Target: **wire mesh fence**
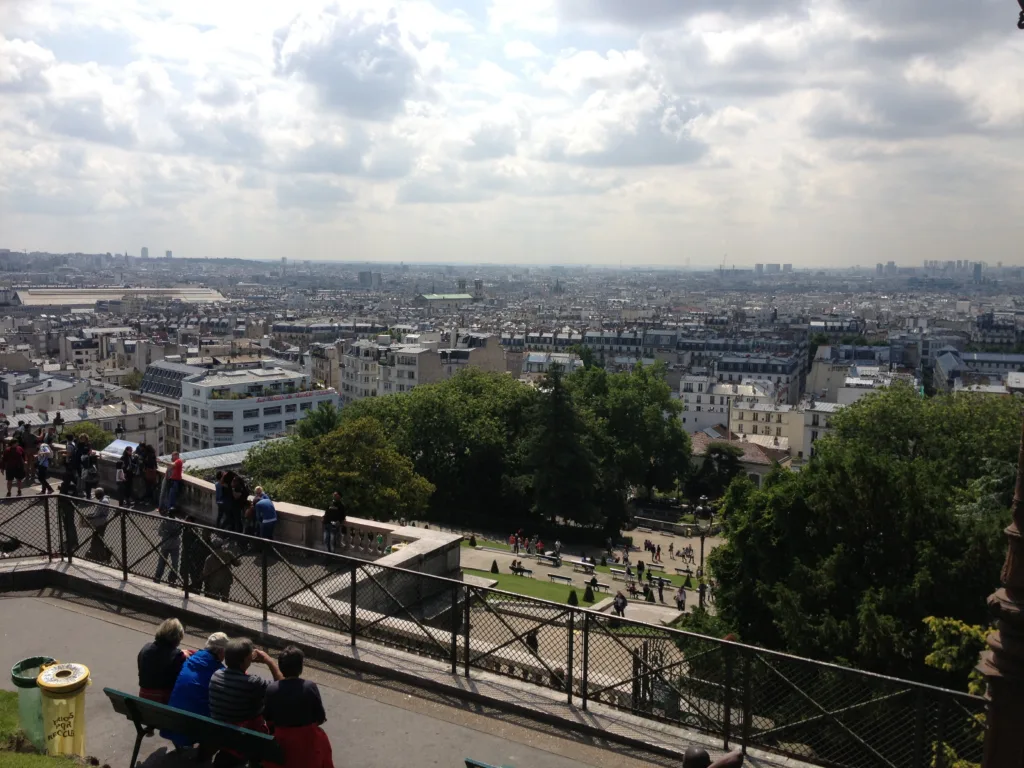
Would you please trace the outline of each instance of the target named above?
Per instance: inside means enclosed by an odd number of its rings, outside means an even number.
[[[347,555],[337,555],[66,496],[0,499],[0,556],[10,558],[42,557],[87,560],[132,576],[162,582],[184,591],[319,625],[339,632],[354,644],[359,637],[445,662],[468,677],[475,670],[510,677],[559,693],[584,708],[595,702],[648,719],[684,727],[720,738],[724,745],[754,746],[828,768],[967,768],[980,763],[985,725],[984,698],[885,677],[430,575],[385,566]]]

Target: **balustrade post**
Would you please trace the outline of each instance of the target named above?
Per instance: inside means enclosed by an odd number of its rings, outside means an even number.
[[[470,675],[471,647],[470,646],[470,607],[472,596],[472,589],[467,585],[465,597],[463,625],[464,645],[464,674],[467,679]]]
[[[128,581],[127,543],[126,509],[120,508],[120,519],[121,549],[122,576],[124,581]],[[162,555],[158,549],[157,553],[158,557]]]
[[[747,648],[744,652],[743,667],[743,683],[744,687],[743,702],[742,755],[747,755],[747,747],[750,740],[752,721],[752,652]]]

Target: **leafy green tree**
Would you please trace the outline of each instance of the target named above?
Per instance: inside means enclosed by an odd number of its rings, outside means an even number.
[[[122,386],[131,390],[138,390],[141,386],[143,378],[143,373],[136,369],[130,372],[121,382]]]
[[[932,648],[923,621],[928,617],[952,618],[975,626],[986,621],[985,597],[997,586],[1004,545],[999,529],[1007,520],[1006,463],[1014,461],[1018,449],[1020,408],[1014,400],[963,395],[923,399],[910,387],[898,385],[860,400],[832,417],[832,434],[817,443],[814,455],[800,473],[777,471],[761,489],[730,490],[722,502],[728,542],[711,553],[710,564],[717,578],[716,607],[721,618],[748,642],[889,674],[933,681],[940,675],[925,661]],[[998,488],[983,504],[970,498],[981,486]]]
[[[699,470],[690,477],[690,481],[687,485],[687,495],[695,500],[705,495],[712,499],[720,498],[736,477],[742,474],[741,460],[743,456],[743,450],[738,446],[723,442],[713,442],[708,445],[704,460]]]
[[[378,422],[365,418],[347,422],[333,432],[311,440],[291,439],[265,444],[247,459],[244,469],[276,499],[319,508],[327,505],[334,491],[338,491],[354,516],[382,520],[418,517],[427,507],[434,486],[415,472],[411,461],[399,452]]]
[[[295,430],[300,437],[307,439],[314,439],[332,432],[341,425],[341,415],[339,409],[332,403],[324,401],[318,404],[317,408],[311,410],[301,419],[296,423]]]
[[[81,422],[76,424],[66,426],[64,431],[65,439],[68,434],[73,435],[77,438],[83,435],[87,435],[93,449],[100,450],[115,440],[115,435],[111,432],[106,431],[98,424],[94,422]]]
[[[586,427],[578,413],[560,371],[554,369],[545,378],[542,392],[536,407],[535,432],[529,451],[528,466],[531,473],[534,509],[543,518],[552,522],[560,517],[582,525],[593,525],[599,522],[599,508],[596,501],[600,481],[596,457],[589,447]]]

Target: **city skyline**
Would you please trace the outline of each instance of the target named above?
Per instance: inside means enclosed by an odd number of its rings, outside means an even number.
[[[531,0],[302,3],[177,3],[134,0],[15,0],[0,9],[0,245],[20,250],[108,252],[114,243],[148,243],[154,256],[173,250],[174,256],[364,262],[545,264],[692,268],[779,262],[803,269],[963,260],[1020,264],[1011,251],[1024,231],[1014,207],[1021,174],[1024,38],[1015,27],[1013,3],[939,4],[910,0],[880,3],[733,0],[718,14],[710,3]]]

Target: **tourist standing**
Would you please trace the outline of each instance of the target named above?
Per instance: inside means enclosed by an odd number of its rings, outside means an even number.
[[[613,605],[612,605],[614,614],[619,617],[624,617],[624,612],[628,604],[628,601],[621,591],[618,591],[613,600]]]
[[[158,530],[158,535],[161,541],[158,547],[158,558],[155,575],[154,582],[159,584],[165,571],[166,565],[170,560],[171,569],[168,575],[168,584],[172,586],[176,584],[179,571],[179,564],[182,524],[175,519],[176,511],[173,507],[161,514],[165,515],[161,521]]]
[[[7,497],[11,496],[13,487],[16,483],[18,496],[22,496],[22,484],[25,477],[25,456],[24,451],[17,441],[12,439],[8,444],[3,455],[4,470],[7,482]]]
[[[43,495],[54,493],[53,489],[48,482],[50,467],[53,455],[52,448],[45,442],[40,445],[37,457],[36,471]]]
[[[144,481],[146,489],[145,496],[147,502],[157,506],[159,501],[158,494],[158,489],[160,480],[156,450],[152,445],[146,445],[145,450],[142,454],[142,461]]]
[[[253,507],[256,521],[258,525],[258,537],[265,539],[272,540],[277,521],[277,516],[276,509],[270,497],[266,494],[261,486],[257,486],[254,493],[255,499]]]
[[[346,509],[339,492],[335,490],[331,502],[326,509],[324,515],[324,543],[327,551],[333,553],[340,544],[339,538],[341,534],[342,527],[346,518]]]
[[[168,508],[175,507],[177,502],[180,491],[183,484],[183,461],[180,457],[179,452],[175,451],[172,456],[168,478],[168,486],[165,506]]]

